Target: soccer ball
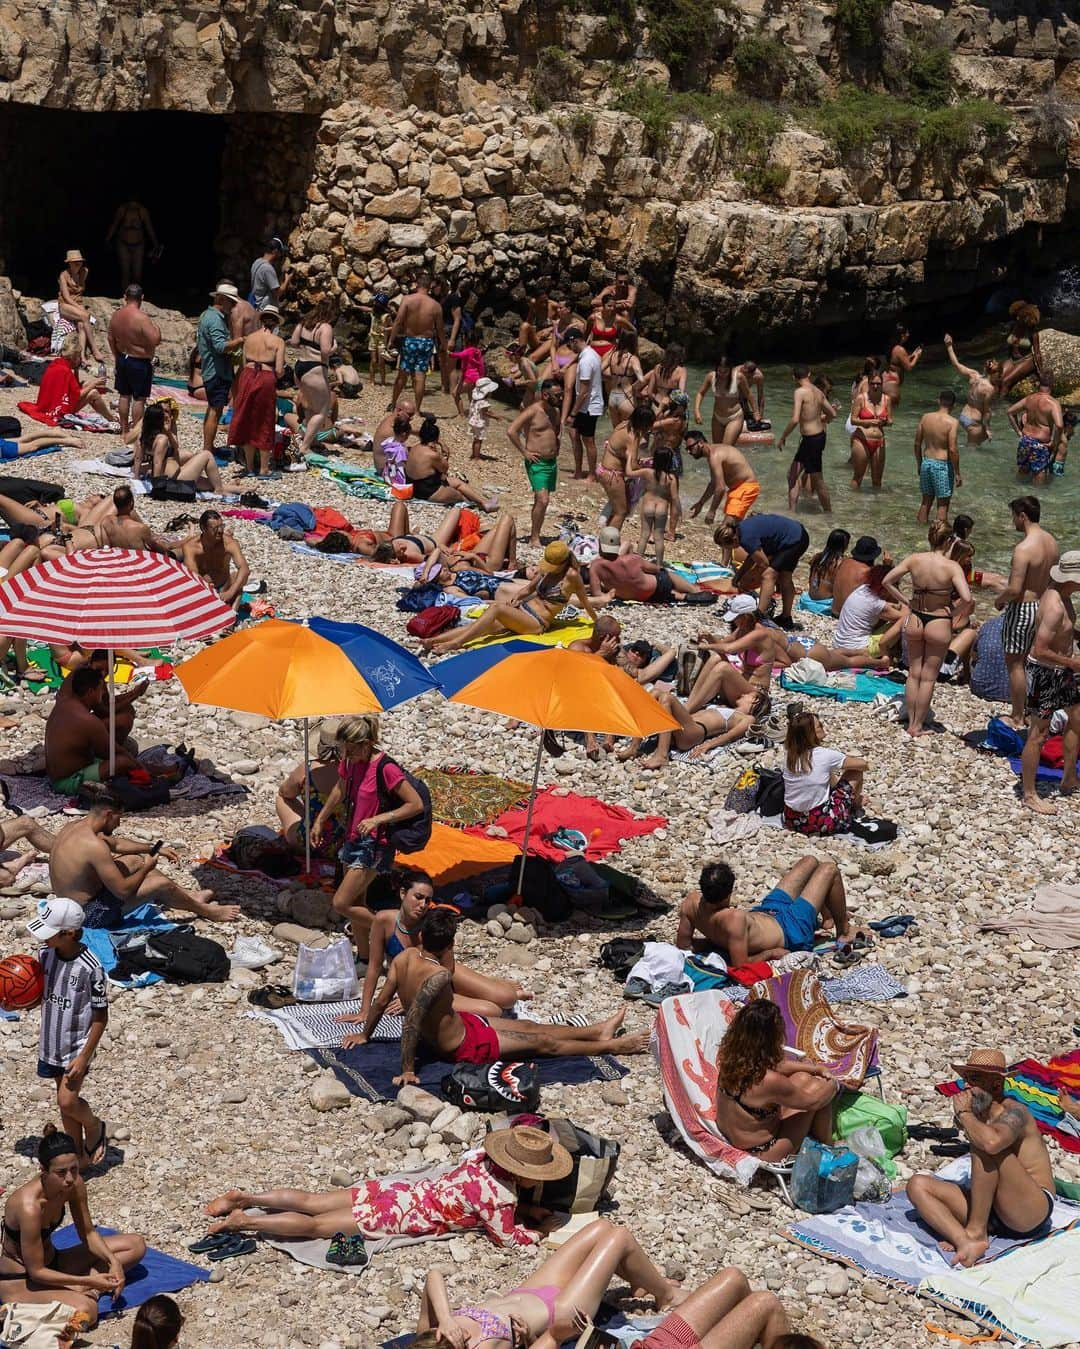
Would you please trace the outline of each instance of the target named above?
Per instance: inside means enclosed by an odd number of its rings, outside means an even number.
[[[19,1011],[31,1009],[39,1005],[43,997],[45,984],[43,967],[34,956],[23,954],[17,954],[0,960],[0,1008],[6,1011]]]

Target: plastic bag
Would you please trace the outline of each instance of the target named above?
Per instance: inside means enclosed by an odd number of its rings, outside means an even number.
[[[808,1213],[831,1213],[853,1201],[856,1176],[859,1162],[858,1156],[849,1149],[835,1149],[808,1137],[803,1143],[795,1161],[791,1182],[791,1194],[796,1205]]]
[[[303,944],[299,947],[294,975],[293,993],[298,1000],[306,1002],[325,1002],[346,1000],[358,997],[360,992],[354,961],[352,943],[346,938],[340,938],[324,948],[317,948]]]
[[[856,1202],[887,1203],[891,1194],[891,1183],[879,1159],[860,1156],[857,1168],[853,1196]]]

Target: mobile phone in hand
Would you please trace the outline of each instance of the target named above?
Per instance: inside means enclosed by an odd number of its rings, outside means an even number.
[[[152,846],[150,850],[150,855],[155,856],[158,854],[164,845],[163,840],[159,839]]]

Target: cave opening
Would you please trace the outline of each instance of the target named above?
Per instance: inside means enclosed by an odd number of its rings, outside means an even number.
[[[120,287],[120,259],[106,237],[120,205],[135,200],[146,208],[161,250],[158,258],[148,252],[141,279],[149,301],[162,307],[198,313],[215,281],[227,277],[247,293],[249,265],[267,234],[287,235],[303,210],[314,157],[318,117],[261,113],[217,115],[182,111],[90,112],[7,103],[0,106],[0,143],[5,147],[6,171],[0,178],[0,269],[21,292],[53,300],[66,251],[78,247],[89,262],[89,294],[117,297]]]

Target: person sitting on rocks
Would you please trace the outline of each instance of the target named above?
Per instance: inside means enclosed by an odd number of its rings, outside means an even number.
[[[886,582],[891,570],[882,564],[868,567],[865,579],[849,593],[842,604],[833,636],[833,646],[826,649],[832,661],[846,660],[847,666],[824,663],[827,669],[861,666],[887,670],[891,665],[890,655],[900,647],[908,612],[903,602],[890,602],[891,586],[887,593]]]
[[[310,765],[300,764],[291,771],[278,788],[275,806],[284,837],[294,852],[304,856],[306,849],[307,820],[313,821],[319,816],[338,781],[341,758],[337,738],[339,718],[326,718],[319,725],[315,762]],[[344,803],[326,817],[319,847],[311,846],[312,855],[321,859],[335,860],[347,835],[346,809]],[[305,803],[305,776],[308,783],[308,798]]]
[[[67,695],[57,696],[45,727],[46,772],[53,790],[66,795],[75,795],[85,783],[100,783],[109,774],[110,744],[106,687],[102,671],[94,666],[86,666],[71,674]],[[112,770],[117,774],[129,774],[140,766],[136,758],[116,742]]]
[[[419,430],[419,443],[409,447],[405,467],[405,476],[413,488],[413,497],[418,501],[431,501],[438,504],[453,505],[467,500],[482,511],[489,512],[497,509],[497,499],[486,499],[463,479],[449,474],[449,454],[441,445],[438,423],[432,418],[425,418]]]
[[[813,950],[819,926],[831,922],[840,943],[847,944],[853,940],[842,877],[835,863],[808,855],[796,862],[758,905],[746,911],[731,907],[735,876],[731,867],[725,862],[710,863],[700,871],[699,890],[690,894],[681,904],[675,943],[679,949],[719,950],[731,966],[738,968],[752,961],[776,959],[790,952]]]
[[[519,1194],[543,1180],[561,1179],[573,1169],[570,1154],[545,1131],[528,1125],[488,1132],[479,1148],[465,1152],[455,1166],[433,1177],[367,1179],[351,1187],[315,1193],[288,1189],[258,1193],[233,1189],[207,1203],[203,1212],[216,1220],[209,1232],[251,1232],[281,1240],[329,1239],[342,1234],[378,1240],[393,1236],[437,1238],[454,1232],[481,1231],[498,1246],[521,1247],[538,1245],[550,1223],[550,1211],[524,1201]],[[263,1214],[246,1214],[251,1207],[269,1210]]]
[[[618,1052],[622,1055],[647,1052],[649,1031],[618,1037],[626,1012],[625,1007],[604,1022],[582,1027],[542,1024],[534,1021],[498,1017],[486,1018],[470,1012],[457,1012],[453,1006],[454,942],[458,918],[446,909],[433,909],[420,921],[420,946],[407,949],[394,959],[384,985],[374,1001],[361,1032],[344,1038],[344,1049],[367,1044],[390,1004],[398,997],[406,1014],[401,1043],[401,1074],[394,1078],[395,1085],[417,1084],[416,1063],[421,1040],[436,1057],[458,1063],[488,1064],[506,1058],[560,1057]]]
[[[1006,1060],[1001,1050],[974,1049],[967,1063],[953,1066],[953,1071],[964,1080],[965,1089],[952,1099],[955,1122],[971,1143],[971,1169],[969,1185],[954,1184],[920,1172],[907,1181],[907,1194],[922,1220],[941,1238],[941,1249],[954,1254],[953,1264],[970,1268],[988,1251],[991,1237],[997,1236],[1016,1241],[1036,1241],[1052,1230],[1055,1184],[1047,1146],[1030,1111],[1020,1101],[1005,1098]]]
[[[865,759],[827,748],[824,744],[824,731],[820,719],[810,711],[799,711],[789,717],[785,740],[784,783],[784,827],[810,836],[825,836],[847,832],[853,819],[862,809],[863,776],[869,764]]]
[[[134,703],[146,693],[149,687],[148,681],[141,679],[133,681],[121,691],[113,690],[115,735],[117,746],[121,746],[133,733],[135,718]],[[107,680],[109,672],[109,652],[100,649],[91,652],[88,659],[84,657],[72,672],[66,675],[55,696],[57,702],[74,696],[73,687],[75,676],[79,669],[93,669],[99,672],[103,681]],[[109,720],[108,692],[103,689],[102,700],[91,708],[92,713],[100,718],[107,727]]]
[[[161,857],[177,865],[179,857],[172,849],[115,836],[122,819],[121,807],[115,799],[106,795],[96,800],[87,815],[64,826],[56,836],[49,858],[51,887],[54,893],[71,899],[85,907],[87,927],[116,927],[121,921],[125,907],[148,901],[216,921],[233,921],[240,916],[239,905],[215,902],[213,890],[204,889],[191,894],[155,870]]]
[[[106,1294],[118,1301],[124,1288],[128,1271],[146,1255],[145,1239],[133,1233],[115,1233],[106,1237],[99,1232],[89,1210],[86,1181],[81,1176],[76,1142],[49,1124],[37,1148],[39,1174],[10,1193],[4,1207],[0,1253],[0,1303],[41,1305],[58,1302],[71,1310],[71,1316],[55,1341],[65,1349],[97,1323],[99,1294]],[[80,1238],[76,1245],[57,1250],[51,1236],[62,1225],[68,1210]]]
[[[0,821],[0,854],[6,854],[14,843],[24,839],[30,843],[31,849],[18,855],[12,860],[0,860],[0,887],[15,887],[19,874],[25,868],[50,853],[56,836],[40,827],[39,822],[11,805],[7,783],[0,783],[0,793],[6,806],[15,812],[16,818]],[[18,889],[29,888],[25,881]]]
[[[777,1005],[767,998],[750,1000],[738,1012],[723,1037],[717,1058],[716,1126],[732,1146],[772,1163],[795,1155],[808,1135],[823,1143],[832,1143],[834,1103],[841,1086],[824,1067],[806,1058],[791,1060],[786,1057],[784,1017]]]
[[[199,516],[199,534],[184,540],[181,546],[181,560],[195,575],[203,579],[217,591],[223,603],[237,609],[242,601],[244,585],[250,576],[250,569],[238,542],[232,534],[227,532],[221,515],[215,510],[206,510]]]

